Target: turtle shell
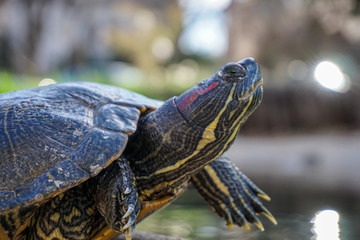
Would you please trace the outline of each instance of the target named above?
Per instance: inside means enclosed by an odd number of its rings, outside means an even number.
[[[158,107],[162,102],[119,88],[100,84],[84,82],[58,84],[13,92],[0,95],[0,212],[5,212],[16,207],[27,207],[36,206],[50,198],[64,191],[85,181],[98,173],[121,155],[127,143],[128,137],[136,131],[138,121],[141,115]]]

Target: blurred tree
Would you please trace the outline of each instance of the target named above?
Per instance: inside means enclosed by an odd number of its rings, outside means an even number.
[[[20,72],[47,73],[65,66],[69,66],[90,61],[97,61],[115,59],[130,61],[144,68],[154,67],[157,62],[167,60],[173,57],[176,41],[181,29],[181,16],[180,11],[175,1],[153,1],[149,4],[145,1],[124,1],[108,0],[102,1],[88,0],[68,1],[48,0],[31,0],[27,1],[17,0],[4,0],[0,5],[0,53],[3,57],[0,62],[0,67]],[[161,44],[167,44],[167,56],[158,54],[156,48],[156,41]],[[165,50],[162,45],[159,50]]]

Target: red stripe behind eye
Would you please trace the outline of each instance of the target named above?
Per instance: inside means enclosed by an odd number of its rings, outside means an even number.
[[[219,82],[215,82],[211,84],[206,88],[204,89],[195,90],[188,93],[182,98],[180,102],[177,103],[177,105],[180,111],[190,106],[198,97],[198,96],[203,95],[203,94],[208,92],[214,88],[219,84]]]

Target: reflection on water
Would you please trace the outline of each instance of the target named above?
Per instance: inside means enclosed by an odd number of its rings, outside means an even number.
[[[340,230],[339,227],[339,215],[336,211],[332,210],[324,210],[317,213],[312,221],[313,225],[312,231],[315,233],[313,240],[340,240],[339,235]]]
[[[188,240],[216,240],[220,239],[235,240],[347,240],[359,240],[359,231],[355,223],[359,222],[359,209],[354,208],[357,204],[355,200],[350,197],[345,197],[347,199],[339,204],[335,197],[326,194],[322,197],[314,194],[306,194],[301,197],[297,196],[284,196],[275,194],[268,191],[272,196],[272,201],[266,204],[267,208],[272,212],[278,221],[278,225],[275,226],[265,218],[260,216],[261,220],[266,230],[262,232],[253,225],[251,225],[251,230],[247,231],[243,228],[235,227],[231,230],[227,228],[225,221],[215,215],[202,200],[193,188],[184,194],[180,199],[166,208],[156,213],[144,221],[137,225],[137,230],[152,232]],[[328,206],[333,206],[336,210],[319,210],[322,209],[329,209]]]

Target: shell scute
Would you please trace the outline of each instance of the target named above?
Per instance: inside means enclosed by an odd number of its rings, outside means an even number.
[[[117,105],[113,104],[107,104],[103,106],[98,110],[98,115],[95,121],[95,125],[98,127],[107,129],[115,131],[120,131],[131,134],[135,132],[137,127],[137,123],[139,119],[140,115],[140,110],[134,107],[122,106]]]

